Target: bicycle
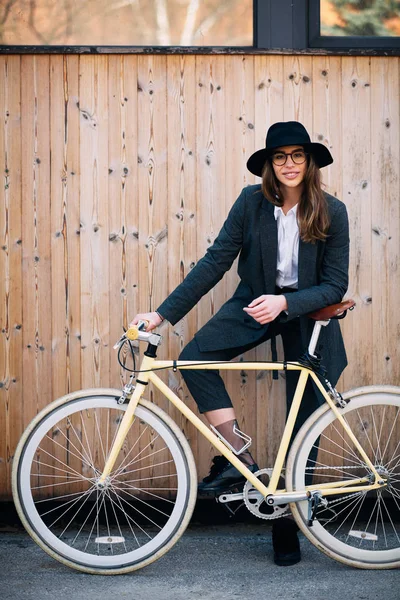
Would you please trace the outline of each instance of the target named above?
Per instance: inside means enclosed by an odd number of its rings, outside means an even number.
[[[13,470],[13,495],[20,518],[28,532],[43,550],[64,564],[87,573],[120,574],[144,567],[159,558],[175,544],[189,523],[196,499],[197,485],[196,467],[189,444],[175,422],[157,406],[142,398],[148,383],[152,383],[246,478],[243,491],[222,493],[217,500],[223,503],[242,501],[253,514],[265,519],[277,518],[291,510],[299,527],[309,540],[330,557],[353,567],[382,569],[400,567],[400,388],[393,386],[366,386],[341,394],[326,379],[315,351],[321,328],[328,325],[331,318],[341,318],[355,303],[349,300],[308,315],[316,321],[308,350],[299,362],[219,362],[207,363],[156,359],[162,336],[136,328],[125,333],[115,347],[120,349],[127,340],[148,342],[140,368],[133,372],[123,389],[90,389],[71,393],[53,402],[37,415],[23,434],[15,454]],[[274,466],[252,474],[239,459],[179,398],[157,375],[156,370],[187,368],[237,370],[298,370],[299,379]],[[306,383],[310,376],[326,401],[306,421],[295,438],[283,469],[291,435]],[[276,489],[284,472],[286,488]]]

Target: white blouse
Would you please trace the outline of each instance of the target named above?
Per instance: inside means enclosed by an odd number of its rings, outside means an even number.
[[[277,222],[278,234],[277,269],[276,274],[276,285],[281,288],[286,287],[298,288],[298,264],[299,242],[299,230],[297,220],[297,212],[298,204],[294,205],[285,215],[281,208],[276,206],[274,208],[274,215]]]

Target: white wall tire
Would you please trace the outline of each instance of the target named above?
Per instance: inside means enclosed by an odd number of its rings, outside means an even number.
[[[193,455],[184,436],[177,426],[160,408],[142,399],[137,408],[135,421],[127,437],[126,443],[113,471],[107,491],[99,492],[95,485],[96,476],[101,470],[125,406],[117,405],[116,400],[121,393],[117,390],[87,390],[65,396],[46,407],[32,422],[23,435],[16,451],[13,468],[13,496],[21,520],[30,535],[47,553],[68,566],[88,573],[117,574],[133,571],[149,564],[160,557],[174,545],[187,527],[195,504],[197,492],[197,478]],[[176,480],[176,486],[165,488],[164,481]],[[69,494],[63,494],[63,486],[68,486]],[[53,509],[54,497],[58,498]]]
[[[308,527],[308,501],[293,503],[290,508],[300,528],[309,540],[328,556],[353,567],[369,569],[384,569],[400,567],[400,493],[399,488],[400,474],[400,388],[391,386],[372,386],[355,389],[343,395],[351,401],[340,411],[350,423],[353,431],[361,440],[363,446],[373,463],[382,465],[390,474],[391,486],[384,491],[373,491],[334,498],[328,495],[329,508],[320,511],[312,527]],[[286,483],[288,491],[304,489],[306,470],[314,475],[313,484],[353,477],[368,472],[355,451],[342,436],[335,416],[327,405],[317,410],[304,424],[293,443],[288,459],[286,473]],[[332,439],[328,450],[320,449],[313,465],[309,459],[312,448],[319,438],[322,447],[326,442],[329,431]],[[332,460],[338,461],[332,469]],[[339,465],[339,453],[343,461]]]

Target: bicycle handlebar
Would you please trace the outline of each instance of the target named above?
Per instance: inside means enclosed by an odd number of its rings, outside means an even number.
[[[126,340],[133,341],[137,340],[147,342],[157,346],[161,343],[162,337],[158,334],[154,334],[153,332],[149,332],[143,331],[143,328],[147,327],[148,323],[147,321],[139,321],[137,326],[133,326],[128,329],[121,337],[117,343],[112,347],[117,350]]]

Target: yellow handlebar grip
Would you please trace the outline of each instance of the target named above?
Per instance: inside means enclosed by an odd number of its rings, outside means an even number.
[[[131,341],[133,341],[137,339],[139,335],[139,331],[138,331],[137,327],[131,327],[126,331],[125,336]]]

